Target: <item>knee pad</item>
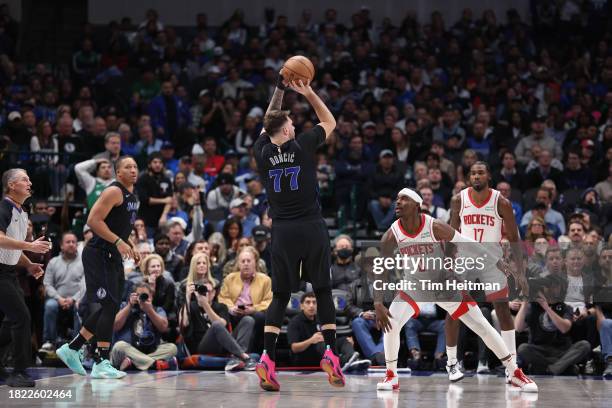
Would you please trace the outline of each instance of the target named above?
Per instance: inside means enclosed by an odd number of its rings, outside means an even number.
[[[281,328],[285,314],[285,311],[289,302],[291,294],[288,292],[274,292],[272,301],[268,308],[266,315],[266,326],[273,326],[279,328]]]
[[[330,288],[320,288],[313,290],[317,301],[317,314],[321,325],[332,324],[336,324],[336,311],[332,295]]]

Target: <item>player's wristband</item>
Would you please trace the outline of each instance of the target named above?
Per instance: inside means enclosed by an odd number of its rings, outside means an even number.
[[[286,90],[287,87],[283,84],[283,76],[279,74],[277,80],[276,87],[279,89],[283,91]]]
[[[117,238],[117,240],[112,244],[115,246],[121,241],[123,240],[121,238]]]

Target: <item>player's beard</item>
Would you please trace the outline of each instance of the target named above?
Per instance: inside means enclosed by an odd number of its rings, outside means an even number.
[[[480,192],[480,191],[484,190],[485,186],[485,184],[483,183],[481,183],[477,185],[473,184],[473,188],[476,192]]]

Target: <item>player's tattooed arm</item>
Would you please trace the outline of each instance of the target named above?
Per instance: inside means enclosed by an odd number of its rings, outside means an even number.
[[[272,111],[281,109],[285,90],[288,84],[284,78],[281,73],[279,73],[275,90],[272,96],[271,100],[267,109],[266,114]]]

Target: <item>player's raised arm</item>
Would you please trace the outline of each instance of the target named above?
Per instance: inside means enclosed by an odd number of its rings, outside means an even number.
[[[336,120],[331,112],[320,98],[311,87],[309,83],[305,84],[300,80],[291,83],[291,88],[305,97],[312,106],[320,122],[319,124],[325,131],[326,137],[327,139],[336,127]]]
[[[284,93],[288,84],[285,80],[283,76],[279,73],[276,85],[276,87],[266,111],[266,115],[267,114],[272,111],[277,110],[281,110]],[[262,133],[264,131],[262,128]]]

